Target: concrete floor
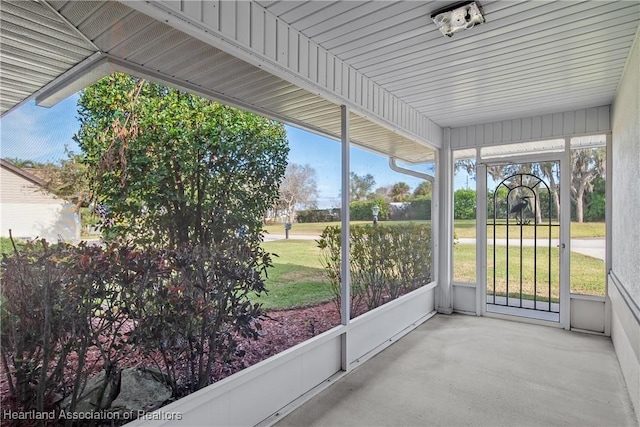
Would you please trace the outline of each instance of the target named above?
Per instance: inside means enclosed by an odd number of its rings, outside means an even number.
[[[549,426],[638,426],[638,421],[633,410],[611,339],[552,328],[496,319],[459,315],[438,315],[433,318],[281,420],[277,426]]]

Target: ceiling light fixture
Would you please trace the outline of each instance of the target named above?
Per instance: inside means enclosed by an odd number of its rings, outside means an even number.
[[[462,3],[458,3],[435,12],[430,16],[443,35],[450,37],[455,33],[465,29],[472,28],[474,25],[484,23],[485,21],[480,5],[474,1],[470,1]]]

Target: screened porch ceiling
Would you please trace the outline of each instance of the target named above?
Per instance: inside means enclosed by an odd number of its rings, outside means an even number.
[[[262,8],[312,40],[442,128],[454,127],[611,104],[640,22],[640,3],[633,1],[571,1],[549,2],[480,1],[487,23],[445,38],[430,20],[431,13],[455,1],[254,1],[250,6]],[[122,2],[38,1],[0,1],[0,111],[3,115],[33,97],[41,105],[50,106],[116,69],[163,82],[337,139],[341,133],[340,107],[333,99],[297,86],[294,80],[276,76],[136,10]],[[351,141],[368,149],[409,162],[421,162],[435,159],[430,142],[398,132],[390,126],[359,111],[351,113]]]

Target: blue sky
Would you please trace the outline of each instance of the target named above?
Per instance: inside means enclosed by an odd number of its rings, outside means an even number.
[[[32,101],[11,112],[0,120],[0,157],[27,159],[40,162],[55,161],[65,157],[65,146],[76,152],[80,151],[72,138],[79,128],[76,105],[78,98],[76,94],[50,108],[39,107]],[[289,161],[300,165],[309,164],[316,170],[318,189],[318,204],[320,208],[339,206],[341,162],[339,142],[305,131],[287,126],[287,133],[290,146]],[[359,175],[372,174],[376,182],[376,187],[390,185],[402,181],[407,183],[413,189],[420,183],[418,179],[393,172],[388,166],[388,158],[352,146],[351,153],[351,170]],[[456,188],[466,186],[466,177],[456,181]],[[415,169],[426,170],[424,165]]]

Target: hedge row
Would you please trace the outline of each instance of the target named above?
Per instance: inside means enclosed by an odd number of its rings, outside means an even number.
[[[365,309],[370,310],[409,292],[429,283],[432,278],[431,228],[428,224],[409,223],[394,225],[351,225],[350,230],[350,267],[351,289],[351,314],[356,315]],[[341,236],[340,227],[330,226],[324,230],[318,243],[321,253],[321,261],[332,286],[336,306],[340,309],[341,297]]]
[[[351,202],[350,207],[350,219],[354,221],[371,221],[373,218],[373,207],[377,205],[379,209],[378,218],[380,221],[389,220],[422,220],[431,218],[431,199],[425,198],[418,198],[408,202],[403,203],[402,206],[392,205],[381,198],[371,200]],[[340,221],[340,209],[335,208],[320,210],[302,210],[297,213],[297,222],[304,223],[331,222]]]

